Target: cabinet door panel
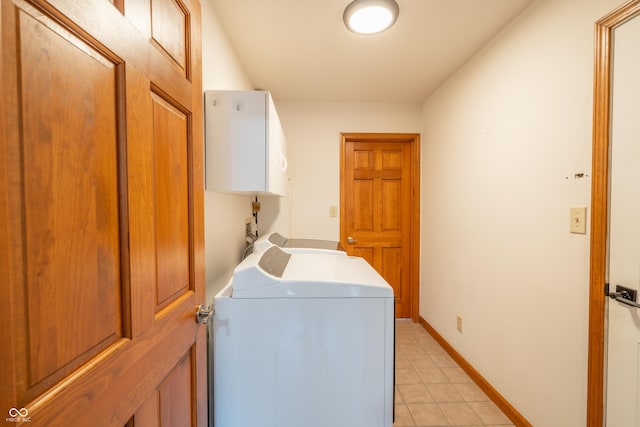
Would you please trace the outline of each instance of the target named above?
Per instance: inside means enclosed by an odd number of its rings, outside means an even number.
[[[233,193],[274,195],[285,196],[288,191],[286,148],[286,140],[272,100],[268,92],[262,91],[209,91],[205,93],[206,139],[206,190]]]

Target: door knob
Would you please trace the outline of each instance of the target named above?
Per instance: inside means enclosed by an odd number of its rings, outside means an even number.
[[[198,324],[204,324],[208,323],[209,319],[214,316],[215,310],[212,305],[205,307],[203,304],[197,305],[195,317]]]
[[[347,242],[350,244],[356,244],[357,242],[357,240],[350,236],[348,237],[347,238]]]

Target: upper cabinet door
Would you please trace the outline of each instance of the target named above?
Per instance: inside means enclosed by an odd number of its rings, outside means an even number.
[[[272,99],[268,91],[206,91],[205,95],[206,167],[206,190],[223,192],[286,196],[288,191],[286,148],[286,140]]]

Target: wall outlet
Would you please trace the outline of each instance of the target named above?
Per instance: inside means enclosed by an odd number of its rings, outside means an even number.
[[[461,315],[457,315],[457,329],[459,333],[463,333],[463,319]]]

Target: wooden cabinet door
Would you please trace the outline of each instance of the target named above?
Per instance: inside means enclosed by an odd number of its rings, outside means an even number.
[[[29,420],[31,426],[160,426],[206,425],[206,331],[195,320],[195,307],[204,302],[200,6],[197,0],[116,0],[114,4],[104,0],[2,0],[0,23],[2,65],[0,71],[0,298],[4,305],[0,313],[2,347],[0,351],[0,410],[15,421]]]
[[[416,173],[414,144],[419,144],[417,135],[409,134],[344,134],[342,145],[341,184],[341,242],[348,254],[363,257],[385,278],[393,288],[396,299],[396,317],[405,318],[418,316],[413,304],[417,302],[417,250],[420,239],[415,211],[418,201],[414,199]]]

